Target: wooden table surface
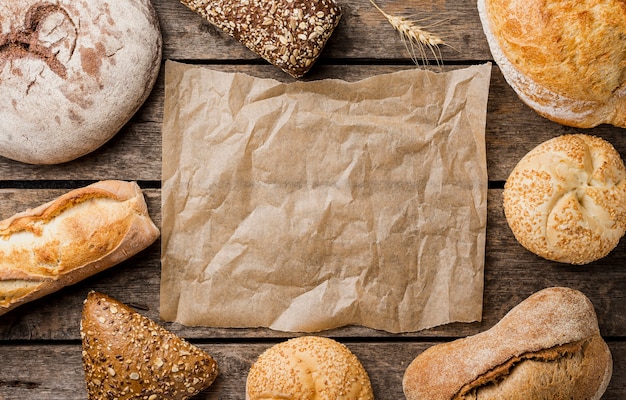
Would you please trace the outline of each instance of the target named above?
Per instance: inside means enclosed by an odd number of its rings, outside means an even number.
[[[502,189],[507,176],[521,157],[538,144],[558,135],[584,131],[559,125],[539,116],[520,101],[494,64],[489,97],[486,136],[489,187],[483,321],[469,324],[455,323],[419,332],[396,335],[355,326],[346,327],[320,333],[343,342],[355,353],[369,373],[377,399],[403,399],[401,381],[405,369],[413,358],[433,344],[481,332],[492,326],[510,309],[535,291],[552,286],[565,286],[581,290],[590,298],[597,311],[601,331],[614,356],[614,373],[604,399],[626,399],[626,242],[622,241],[614,251],[602,260],[581,267],[558,264],[541,259],[525,250],[516,242],[504,218],[502,207]],[[79,320],[83,302],[89,290],[98,290],[135,307],[140,312],[212,354],[220,365],[220,376],[210,388],[195,398],[202,399],[243,399],[247,371],[258,355],[273,344],[295,335],[263,329],[223,329],[187,327],[159,321],[160,245],[159,241],[145,251],[121,264],[68,288],[18,308],[0,318],[0,399],[86,399],[79,332]],[[17,212],[43,203],[70,189],[103,179],[136,180],[144,190],[153,219],[160,225],[161,149],[161,130],[164,94],[162,68],[159,80],[147,102],[119,134],[97,151],[73,162],[54,166],[32,166],[0,158],[0,218],[7,218]],[[353,81],[370,76],[414,67],[399,36],[367,0],[337,0],[343,10],[343,18],[318,61],[304,80],[338,78]],[[223,34],[175,0],[153,0],[161,25],[163,37],[163,58],[203,65],[225,71],[236,71],[289,82],[293,79],[260,59],[237,42]],[[447,22],[431,30],[443,37],[451,47],[441,47],[445,71],[493,60],[480,24],[474,0],[381,0],[377,3],[390,13]],[[602,126],[584,132],[600,136],[612,143],[622,155],[626,155],[626,131],[608,126]]]

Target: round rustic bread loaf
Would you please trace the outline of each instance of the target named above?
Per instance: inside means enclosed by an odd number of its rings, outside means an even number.
[[[247,377],[246,390],[246,400],[275,399],[305,400],[314,399],[357,400],[374,400],[369,376],[357,358],[346,346],[332,339],[314,336],[305,336],[292,339],[275,345],[264,352],[252,366]]]
[[[39,0],[0,2],[0,122],[0,155],[11,159],[34,164],[53,164],[69,161],[95,150],[116,134],[145,101],[155,82],[161,62],[161,36],[156,14],[149,0],[98,0],[82,1],[58,0],[48,2]]]
[[[583,134],[558,136],[539,145],[522,158],[506,180],[503,196],[503,205],[506,218],[517,240],[527,249],[546,259],[570,264],[585,264],[604,257],[617,246],[626,229],[626,169],[619,154],[610,143],[600,138]]]
[[[528,0],[524,1],[478,0],[478,8],[482,24],[493,56],[507,81],[524,102],[544,117],[565,125],[586,128],[606,123],[626,128],[626,23],[626,3],[622,0],[565,0]]]

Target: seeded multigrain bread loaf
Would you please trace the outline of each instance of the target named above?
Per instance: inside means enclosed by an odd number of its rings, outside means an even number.
[[[150,218],[142,192],[137,183],[120,181],[101,181],[86,187],[70,191],[54,200],[33,209],[22,212],[0,222],[0,315],[22,304],[39,298],[108,268],[142,251],[158,238],[160,232]]]
[[[506,181],[503,194],[503,207],[508,224],[519,243],[527,249],[546,259],[563,263],[586,264],[604,257],[616,247],[626,231],[626,169],[620,155],[610,143],[603,139],[585,134],[571,134],[556,137],[540,144],[526,154],[515,167]]]
[[[520,1],[498,0],[478,0],[478,9],[483,27],[493,56],[507,81],[525,103],[545,117],[562,124],[583,128],[587,128],[606,123],[626,128],[626,23],[626,2],[622,0],[530,0]]]
[[[172,333],[117,300],[98,292],[90,292],[85,302],[81,322],[82,354],[89,400],[115,399],[122,400],[140,399],[151,400],[163,399],[172,400],[182,400],[190,398],[212,384],[218,373],[217,363],[209,354]]]
[[[157,17],[150,0],[21,0],[17,1],[0,1],[0,130],[0,156],[32,164],[52,164],[66,162],[87,154],[102,145],[117,133],[146,100],[157,78],[161,57],[161,36]]]
[[[258,0],[240,1],[218,0],[181,0],[182,3],[220,29],[235,38],[248,48],[269,62],[296,78],[301,77],[313,66],[341,18],[341,8],[332,0]]]
[[[314,336],[303,336],[282,342],[267,349],[250,368],[246,384],[246,400],[279,399],[303,400],[308,399],[359,400],[373,400],[374,398],[369,378],[367,373],[355,355],[344,345],[332,339]]]
[[[403,381],[404,392],[408,400],[543,400],[547,399],[598,400],[606,390],[612,375],[612,357],[609,348],[600,335],[595,311],[590,301],[582,292],[568,288],[556,287],[542,290],[530,296],[515,307],[490,329],[473,336],[433,346],[417,356],[406,369]]]

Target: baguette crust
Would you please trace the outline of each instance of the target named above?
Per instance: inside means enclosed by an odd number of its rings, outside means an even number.
[[[605,123],[626,128],[626,54],[623,50],[626,45],[626,3],[622,0],[601,1],[597,0],[572,1],[540,0],[514,1],[489,0],[478,0],[477,5],[483,28],[493,56],[507,81],[523,101],[541,115],[560,124],[583,128],[589,128]]]
[[[408,400],[420,399],[441,400],[472,399],[472,392],[478,388],[492,383],[507,382],[515,373],[515,364],[524,365],[523,360],[536,360],[552,362],[547,368],[552,370],[567,357],[572,357],[578,354],[581,358],[579,371],[567,382],[554,388],[555,392],[544,392],[545,388],[538,386],[527,399],[556,398],[589,399],[599,399],[606,389],[612,374],[612,358],[608,348],[600,336],[596,315],[592,304],[581,292],[566,288],[548,288],[534,294],[516,306],[492,328],[476,335],[431,347],[414,359],[405,372],[402,386]],[[526,383],[539,379],[542,374],[538,370]],[[528,388],[513,385],[511,393]],[[573,397],[561,397],[565,393],[573,393]],[[591,379],[584,375],[592,370]]]
[[[17,214],[0,222],[0,316],[22,304],[37,299],[106,269],[130,257],[146,248],[158,238],[160,232],[148,215],[147,207],[140,188],[135,182],[101,181],[80,189],[73,190],[43,205]]]

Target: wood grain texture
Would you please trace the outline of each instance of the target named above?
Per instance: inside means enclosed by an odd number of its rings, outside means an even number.
[[[452,47],[442,47],[442,55],[447,60],[485,60],[491,57],[480,23],[474,0],[417,1],[403,2],[388,0],[381,0],[376,3],[389,13],[417,21],[424,26],[437,22],[444,21],[441,25],[429,30],[441,37]],[[336,59],[406,60],[409,56],[398,34],[368,1],[354,0],[338,1],[342,9],[342,18],[317,62],[324,65]],[[158,0],[153,2],[159,16],[168,16],[160,19],[163,32],[164,46],[163,53],[165,58],[191,60],[251,60],[260,62],[260,58],[230,37],[211,25],[204,19],[176,1]]]
[[[121,131],[103,146],[94,152],[77,160],[58,165],[42,166],[24,164],[0,157],[0,181],[75,180],[92,180],[115,179],[161,182],[161,133],[163,117],[164,83],[162,68],[155,88],[142,108]],[[495,64],[492,71],[486,128],[487,167],[490,181],[504,181],[517,162],[536,145],[558,135],[581,132],[602,137],[611,143],[622,155],[626,155],[626,130],[606,125],[584,130],[563,126],[541,117],[522,103],[506,82]],[[304,80],[331,79],[341,79],[352,82],[376,75],[416,67],[412,65],[385,65],[352,64],[348,65],[325,65],[314,68]],[[262,65],[204,64],[210,68],[227,72],[240,72],[263,78],[269,78],[289,82],[292,78],[272,66]],[[464,65],[445,65],[443,70],[459,69]]]
[[[319,333],[343,341],[359,357],[370,374],[377,399],[402,399],[401,380],[405,368],[416,355],[435,343],[478,333],[492,326],[513,307],[534,292],[549,286],[567,286],[583,291],[595,306],[601,330],[614,354],[614,375],[604,399],[626,399],[626,240],[605,258],[580,268],[543,260],[523,249],[516,241],[507,225],[502,209],[502,185],[517,162],[536,145],[557,135],[583,131],[559,125],[541,117],[521,102],[494,64],[491,81],[486,130],[487,164],[490,184],[488,210],[483,321],[467,324],[450,324],[419,332],[394,335],[357,326],[350,326]],[[159,321],[160,245],[159,240],[145,251],[110,269],[51,295],[20,307],[0,318],[0,399],[85,399],[84,376],[80,359],[79,323],[82,304],[89,290],[98,290],[132,306],[138,311],[213,354],[220,364],[221,373],[214,385],[196,399],[242,399],[246,375],[251,363],[267,347],[294,334],[261,329],[231,329],[183,326]],[[95,152],[72,162],[51,166],[32,166],[0,158],[0,220],[50,200],[68,190],[102,179],[137,180],[143,187],[151,216],[160,227],[161,129],[163,118],[164,82],[162,68],[157,84],[143,107],[115,137]],[[344,16],[318,61],[304,80],[334,78],[355,81],[371,76],[415,67],[398,35],[367,0],[337,0],[344,10]],[[291,83],[293,79],[264,61],[175,0],[153,0],[160,22],[164,39],[163,58],[193,63],[228,72],[239,72]],[[378,4],[389,13],[410,17],[425,24],[446,19],[439,27],[431,29],[454,48],[442,47],[444,71],[493,60],[480,24],[474,0],[379,0]],[[626,157],[626,130],[608,126],[601,126],[583,132],[603,137],[611,143]]]
[[[86,398],[82,365],[80,343],[54,344],[21,345],[13,347],[0,346],[0,356],[7,365],[14,365],[13,369],[4,368],[0,370],[0,398],[8,400],[19,399],[82,400]],[[414,357],[438,342],[423,343],[374,341],[358,342],[336,338],[343,343],[357,356],[369,375],[375,398],[379,400],[396,400],[404,398],[402,391],[402,378],[405,370]],[[207,389],[193,398],[197,400],[204,399],[239,400],[244,398],[245,381],[250,367],[261,353],[275,343],[225,343],[221,342],[201,343],[192,342],[215,358],[218,364],[219,372],[218,379]],[[626,388],[621,380],[612,379],[603,399],[623,399],[626,395]],[[626,343],[608,341],[614,360],[623,360],[626,356]],[[621,363],[615,363],[615,376],[623,376],[626,372]],[[49,365],[63,365],[63,368],[50,368]],[[22,364],[24,359],[33,360],[27,365]]]
[[[475,334],[492,326],[517,304],[536,291],[550,286],[565,286],[580,290],[588,296],[596,308],[601,332],[604,336],[626,338],[626,274],[626,241],[622,241],[615,250],[602,260],[580,267],[561,264],[542,259],[525,250],[517,243],[504,218],[502,207],[502,189],[490,189],[488,200],[488,214],[483,321],[474,323],[455,323],[417,332],[395,335],[362,327],[352,326],[325,331],[322,335],[356,338],[360,337],[415,338],[453,338]],[[136,308],[149,318],[159,321],[160,249],[160,240],[143,252],[108,270],[47,297],[22,306],[0,318],[0,340],[77,340],[82,302],[90,290],[100,291]],[[196,339],[211,338],[270,338],[289,337],[293,334],[265,329],[233,329],[182,326],[174,323],[163,323],[167,328],[183,336]],[[9,204],[18,204],[20,210],[37,205],[41,199],[51,199],[61,194],[64,190],[2,190],[0,194],[0,217],[9,216],[13,211]],[[151,217],[160,227],[160,190],[147,188],[144,192]]]

